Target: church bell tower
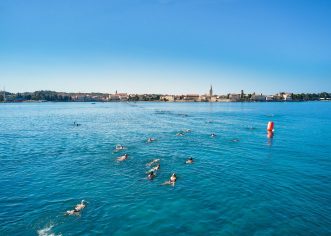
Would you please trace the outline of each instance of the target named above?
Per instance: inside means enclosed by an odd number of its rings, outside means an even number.
[[[212,84],[209,91],[209,96],[212,97],[213,95],[213,91]]]

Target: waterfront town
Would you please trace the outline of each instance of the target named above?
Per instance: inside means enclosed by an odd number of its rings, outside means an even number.
[[[0,92],[0,102],[45,102],[49,101],[58,102],[131,102],[139,101],[180,102],[266,102],[297,101],[331,101],[331,93],[324,92],[320,93],[306,93],[296,94],[288,92],[282,92],[272,95],[267,95],[260,93],[246,93],[242,90],[238,93],[229,93],[225,95],[217,95],[213,93],[212,85],[208,92],[202,95],[196,94],[175,95],[149,94],[136,94],[120,93],[116,91],[113,93],[72,93],[49,91],[45,90],[32,92],[16,93],[11,93],[4,90]]]

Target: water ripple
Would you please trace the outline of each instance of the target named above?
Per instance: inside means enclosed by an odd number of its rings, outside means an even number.
[[[187,103],[183,104],[155,103],[138,103],[133,105],[120,103],[43,103],[39,104],[6,104],[0,105],[0,218],[0,235],[105,235],[149,235],[153,234],[178,235],[251,235],[255,234],[296,235],[330,235],[330,181],[330,126],[326,125],[331,113],[330,106],[326,103],[232,104]],[[160,159],[161,168],[153,181],[146,180],[146,163],[156,158]],[[83,199],[89,202],[79,217],[64,217],[65,211],[72,208]],[[274,121],[276,130],[273,140],[268,140],[265,128],[270,118]],[[175,186],[160,186],[174,171],[179,178]],[[112,153],[116,144],[121,144],[129,148],[122,152]],[[130,157],[120,164],[115,158],[126,153]],[[196,161],[191,165],[183,164],[190,155]],[[192,130],[179,138],[175,133],[187,129]],[[145,143],[149,136],[157,139],[152,143]],[[318,109],[319,113],[313,116],[307,111]],[[214,138],[210,137],[211,132],[218,135]],[[73,126],[75,120],[81,126]]]

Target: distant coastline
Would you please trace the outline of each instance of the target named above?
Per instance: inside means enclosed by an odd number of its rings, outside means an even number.
[[[212,93],[212,87],[208,94],[201,95],[197,94],[175,95],[149,94],[137,94],[117,93],[117,90],[114,94],[100,93],[70,93],[50,91],[41,91],[18,93],[12,93],[5,91],[0,92],[0,103],[39,102],[137,102],[141,101],[166,102],[292,102],[315,101],[331,101],[331,93],[326,92],[318,93],[304,93],[298,94],[282,92],[272,95],[266,95],[253,93],[251,94],[245,94],[243,90],[239,94],[231,93],[224,95],[216,95]]]
[[[38,100],[34,100],[14,101],[8,101],[6,102],[0,101],[0,104],[9,104],[30,103],[79,103],[89,103],[93,104],[98,103],[135,103],[146,102],[167,103],[294,103],[315,102],[331,102],[331,98],[326,100],[305,100],[279,101],[228,101],[208,102],[204,102],[184,101],[177,101],[173,102],[156,100],[150,101],[54,101]]]

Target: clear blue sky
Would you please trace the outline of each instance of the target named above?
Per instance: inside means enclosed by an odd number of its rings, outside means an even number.
[[[4,0],[0,0],[0,86],[6,86],[6,90],[16,92],[40,90],[72,91],[93,92],[91,91],[110,92],[117,91],[135,93],[206,93],[211,83],[216,93],[240,92],[241,88],[248,92],[260,92],[271,94],[281,91],[300,92],[331,92],[331,0],[325,0],[178,0]]]

